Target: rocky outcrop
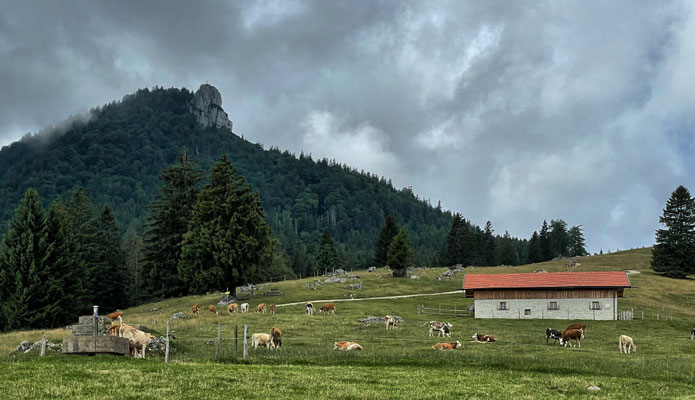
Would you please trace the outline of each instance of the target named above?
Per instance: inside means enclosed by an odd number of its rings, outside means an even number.
[[[226,128],[232,131],[232,121],[229,120],[228,115],[222,107],[222,98],[220,93],[214,86],[207,84],[202,84],[196,93],[194,98],[191,102],[189,110],[196,118],[199,124],[206,128],[211,126],[219,128]]]

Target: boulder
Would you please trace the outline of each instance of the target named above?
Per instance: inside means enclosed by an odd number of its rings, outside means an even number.
[[[324,280],[324,283],[343,283],[347,282],[347,278],[336,277],[334,276],[335,277],[330,277]]]
[[[362,286],[363,286],[362,282],[358,282],[360,283],[350,284],[345,286],[345,289],[352,290],[361,290]]]
[[[188,317],[183,313],[183,312],[179,311],[171,316],[171,319],[184,319]]]

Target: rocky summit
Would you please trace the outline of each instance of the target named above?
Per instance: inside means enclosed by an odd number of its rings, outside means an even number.
[[[232,122],[222,107],[222,98],[220,93],[214,86],[207,84],[202,84],[196,93],[194,98],[191,102],[190,107],[190,111],[196,118],[199,124],[205,127],[211,127],[226,128],[232,131]]]

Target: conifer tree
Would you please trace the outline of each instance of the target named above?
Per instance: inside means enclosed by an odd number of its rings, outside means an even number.
[[[320,248],[319,254],[317,259],[317,263],[320,271],[324,271],[325,270],[330,271],[334,269],[339,267],[339,258],[331,235],[327,228],[325,229],[321,237]]]
[[[144,252],[144,266],[142,276],[142,285],[144,297],[149,299],[179,296],[186,292],[185,288],[186,284],[180,280],[178,273],[183,237],[188,229],[188,225],[191,220],[198,193],[198,185],[204,177],[204,172],[198,168],[196,163],[190,159],[188,153],[184,152],[179,158],[178,164],[168,168],[163,172],[161,177],[163,184],[158,195],[150,205],[150,214],[148,218],[144,238],[145,247]]]
[[[541,256],[541,261],[550,261],[553,257],[549,232],[548,225],[544,219],[540,232],[539,237],[539,244]]]
[[[520,260],[518,252],[514,242],[511,237],[507,230],[505,232],[501,240],[499,260],[502,265],[518,265]]]
[[[496,244],[493,235],[492,223],[488,220],[485,227],[484,234],[484,256],[485,260],[484,265],[491,266],[497,265],[497,261],[496,256],[497,255]]]
[[[142,291],[143,287],[142,280],[143,276],[144,252],[143,254],[144,245],[142,237],[138,234],[137,229],[131,222],[122,240],[122,247],[126,256],[126,265],[128,280],[127,293],[129,304],[134,305],[142,304]]]
[[[528,243],[528,263],[534,263],[541,262],[542,260],[540,245],[540,238],[537,232],[534,231],[531,238]]]
[[[405,277],[407,274],[407,268],[412,265],[412,261],[413,255],[410,244],[409,244],[405,228],[401,228],[398,233],[394,238],[391,243],[388,254],[388,264],[391,269],[394,277]]]
[[[550,241],[551,251],[552,257],[563,257],[568,255],[568,250],[569,238],[567,230],[567,226],[566,222],[561,219],[557,220],[551,220],[550,227]]]
[[[84,286],[84,300],[90,303],[98,305],[100,303],[92,303],[99,298],[94,285],[93,269],[99,261],[97,232],[99,223],[97,218],[94,204],[86,195],[82,188],[78,188],[70,200],[66,202],[65,209],[76,245],[75,252],[80,271],[86,271],[83,278]]]
[[[385,222],[382,226],[378,241],[376,246],[376,250],[374,260],[374,265],[378,267],[382,267],[387,265],[387,258],[388,252],[391,242],[398,232],[398,228],[396,224],[395,219],[391,216],[386,216]]]
[[[105,207],[100,217],[97,234],[97,261],[91,269],[90,277],[93,289],[93,304],[100,305],[102,310],[108,311],[127,306],[126,288],[128,284],[128,280],[124,253],[121,247],[120,234],[110,207]]]
[[[687,188],[681,185],[672,194],[667,202],[662,215],[659,219],[660,223],[665,225],[665,229],[657,229],[656,234],[656,243],[652,249],[651,268],[656,272],[665,276],[676,278],[684,278],[688,275],[695,273],[695,201],[691,196]]]
[[[236,174],[236,170],[225,155],[211,170],[209,183],[200,190],[187,231],[184,235],[181,258],[178,271],[181,280],[189,285],[186,289],[191,293],[199,293],[226,288],[235,288],[256,278],[266,268],[265,262],[272,259],[271,231],[265,220],[265,215],[258,194],[250,188],[243,177]]]
[[[588,254],[585,247],[585,241],[581,225],[573,226],[568,232],[568,255],[572,257],[577,257],[584,256]]]

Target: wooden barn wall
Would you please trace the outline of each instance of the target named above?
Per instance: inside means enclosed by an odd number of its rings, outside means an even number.
[[[577,289],[555,290],[542,290],[508,289],[506,290],[476,290],[474,293],[474,299],[479,300],[506,299],[571,299],[594,298],[610,298],[617,297],[617,293],[615,289]]]

